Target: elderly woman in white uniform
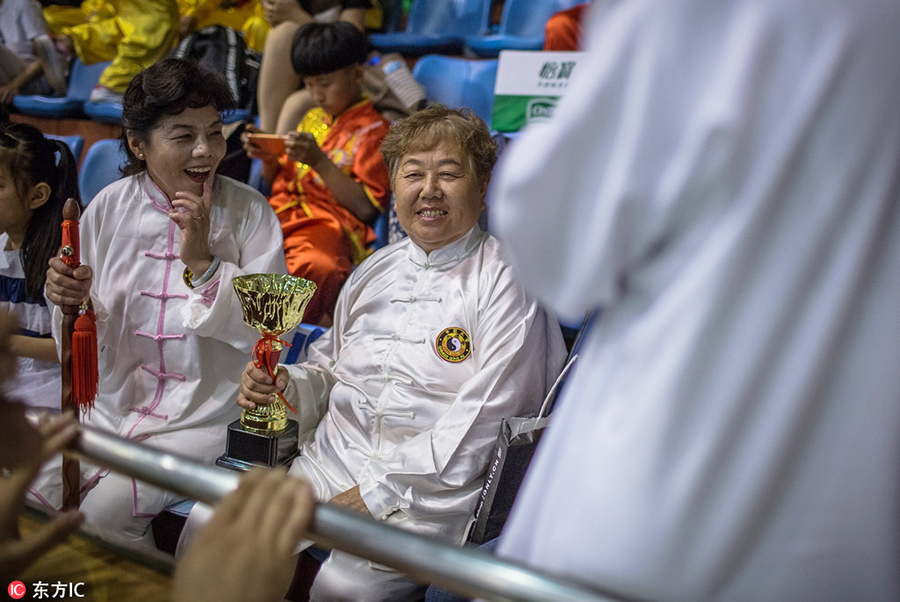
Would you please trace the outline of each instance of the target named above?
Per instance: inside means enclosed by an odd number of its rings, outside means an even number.
[[[81,267],[71,271],[60,259],[52,259],[46,286],[47,298],[57,306],[90,301],[98,318],[100,386],[94,409],[84,416],[84,423],[209,463],[223,450],[226,425],[239,416],[234,404],[243,365],[259,334],[242,323],[240,305],[229,284],[235,275],[258,272],[286,273],[279,226],[264,197],[246,185],[215,174],[226,149],[220,112],[234,105],[224,81],[186,61],[171,59],[157,63],[134,78],[124,97],[123,119],[125,147],[128,157],[126,177],[108,186],[91,202],[81,221]],[[89,522],[132,539],[146,538],[150,519],[177,497],[126,477],[89,467],[83,470],[84,501],[81,508]],[[59,503],[59,476],[45,473],[37,496],[52,505]]]
[[[270,402],[274,391],[282,390],[292,405],[299,404],[302,452],[289,471],[312,482],[319,498],[411,530],[462,543],[466,524],[475,507],[502,417],[535,413],[562,364],[564,349],[558,323],[546,314],[524,290],[496,239],[477,227],[497,150],[484,123],[471,113],[436,106],[424,110],[394,125],[381,148],[394,185],[398,217],[409,238],[384,248],[359,266],[343,289],[337,305],[334,327],[312,346],[307,363],[279,368],[274,383],[250,362],[244,372],[239,403],[246,408]],[[422,587],[397,573],[339,552],[333,552],[316,577],[312,599],[402,600],[421,595]]]

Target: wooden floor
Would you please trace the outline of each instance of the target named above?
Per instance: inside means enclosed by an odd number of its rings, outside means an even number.
[[[94,602],[114,602],[136,600],[143,602],[162,602],[170,600],[171,562],[163,556],[141,557],[126,550],[118,549],[82,535],[74,535],[65,543],[47,553],[23,574],[17,577],[28,589],[29,596],[33,595],[38,582],[45,584],[46,599],[78,599],[66,590],[66,595],[54,596],[58,588],[83,583],[77,592],[84,595],[83,600]],[[22,535],[26,537],[40,527],[42,521],[27,513],[20,520]]]

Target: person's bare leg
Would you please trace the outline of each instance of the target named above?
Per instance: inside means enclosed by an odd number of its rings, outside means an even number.
[[[277,127],[275,133],[282,134],[294,131],[308,111],[316,106],[309,92],[305,89],[300,89],[291,94],[284,103],[277,121]]]
[[[279,123],[279,115],[287,98],[300,87],[300,77],[291,67],[290,54],[293,37],[300,25],[287,21],[276,25],[267,37],[260,69],[257,97],[261,131],[274,133]]]

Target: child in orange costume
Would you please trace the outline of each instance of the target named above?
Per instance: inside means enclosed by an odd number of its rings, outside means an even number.
[[[554,14],[548,21],[545,28],[545,40],[543,50],[548,51],[575,51],[580,50],[580,42],[582,35],[582,24],[584,12],[588,7],[590,3],[583,3]]]
[[[269,202],[278,215],[282,229],[289,273],[313,280],[319,288],[306,309],[304,322],[328,325],[340,288],[353,267],[367,255],[366,247],[375,239],[370,225],[386,205],[390,193],[389,179],[379,148],[390,125],[362,95],[360,84],[367,53],[365,35],[347,22],[306,24],[297,31],[292,48],[292,63],[318,106],[311,110],[285,141],[286,153],[280,157],[266,152],[245,135],[245,147],[250,157],[262,159],[264,180],[273,183]],[[248,126],[247,131],[252,133],[256,128]]]

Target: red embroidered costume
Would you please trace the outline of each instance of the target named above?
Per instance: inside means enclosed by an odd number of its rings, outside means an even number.
[[[374,241],[374,230],[337,202],[318,174],[305,164],[289,161],[286,155],[281,158],[269,201],[279,218],[283,234],[287,267],[291,274],[313,280],[317,285],[317,291],[306,310],[304,321],[317,324],[321,317],[332,312],[341,286],[349,274],[354,263],[359,263],[367,254],[366,247]],[[362,185],[374,206],[380,211],[385,210],[390,192],[389,178],[379,147],[390,124],[375,111],[371,101],[366,99],[352,106],[334,119],[319,107],[312,109],[298,126],[298,131],[313,133],[320,147],[334,164]]]

